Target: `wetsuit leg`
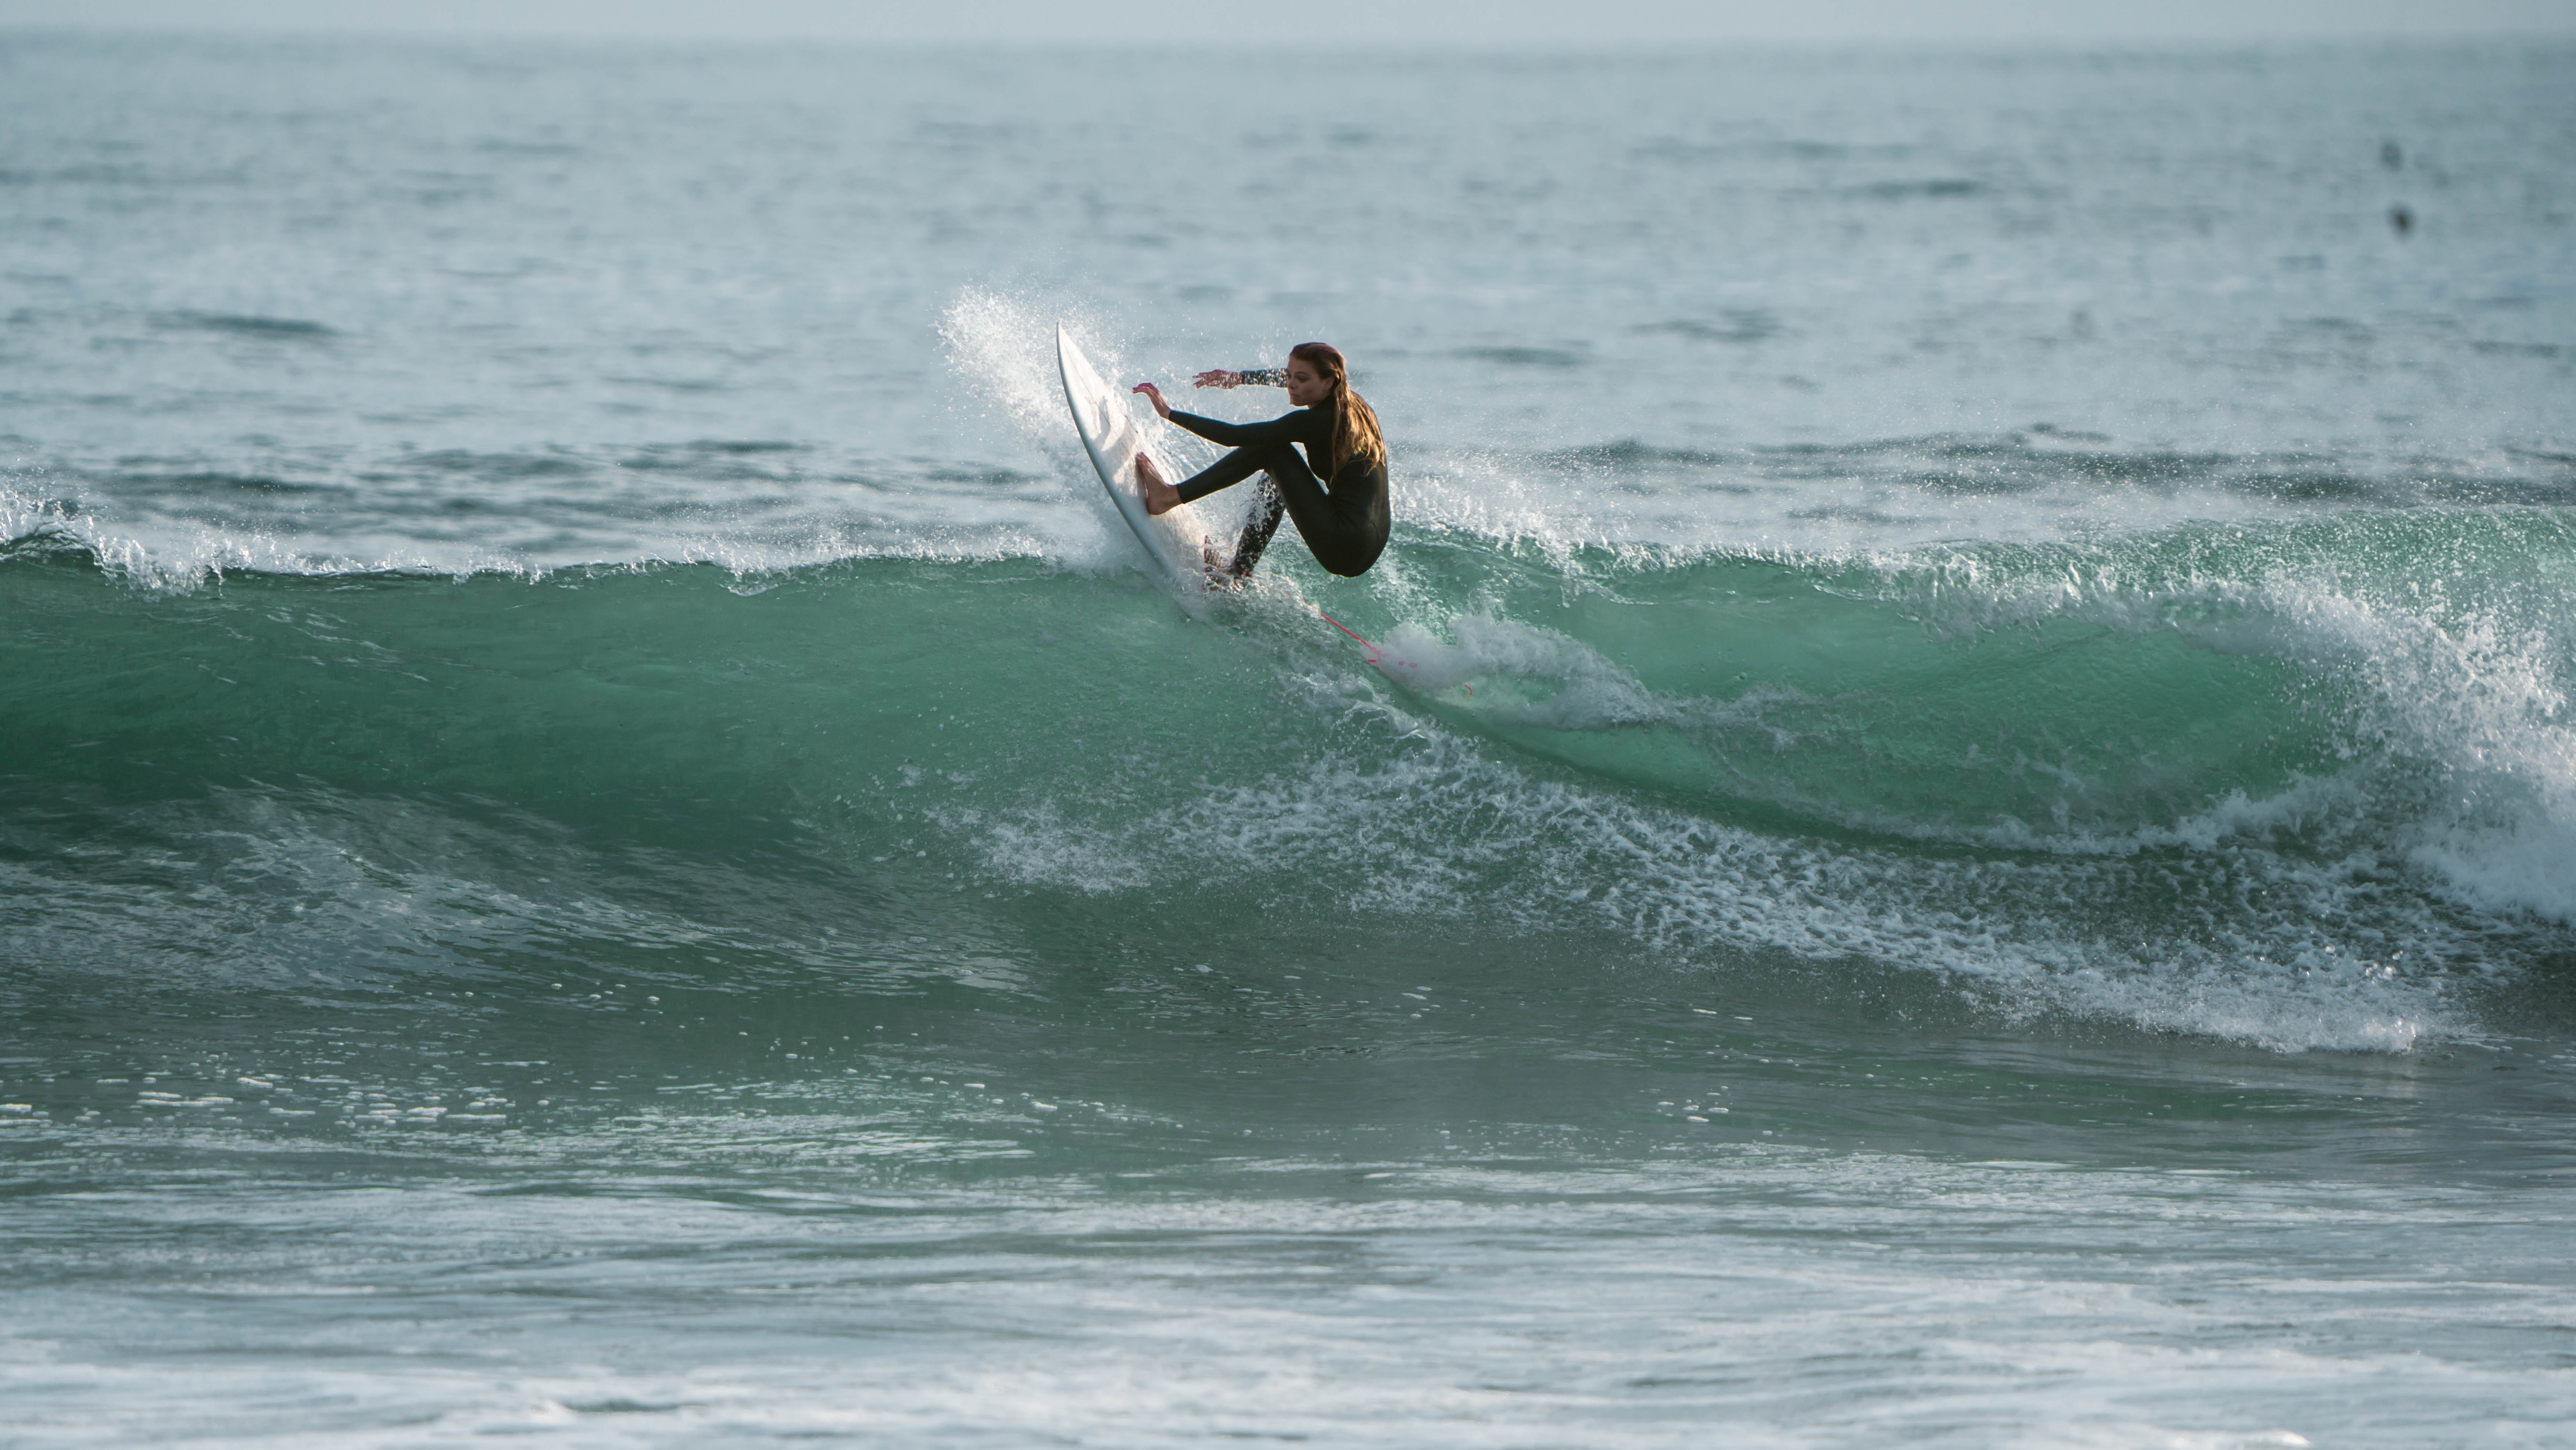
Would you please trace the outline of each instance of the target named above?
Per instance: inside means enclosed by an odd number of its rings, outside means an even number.
[[[1231,450],[1207,468],[1175,485],[1182,503],[1190,503],[1264,471],[1276,471],[1284,458],[1302,464],[1291,444],[1277,443],[1247,446]]]
[[[1260,493],[1252,518],[1245,525],[1232,560],[1226,566],[1227,573],[1235,579],[1247,578],[1256,566],[1284,514],[1284,504],[1275,483],[1265,477],[1258,486]]]
[[[1175,485],[1184,503],[1194,502],[1257,473],[1275,469],[1297,460],[1293,447],[1283,444],[1266,444],[1233,449],[1208,468]],[[1240,538],[1233,559],[1222,567],[1235,579],[1249,577],[1282,517],[1283,508],[1275,482],[1266,477],[1261,486],[1262,496]]]
[[[1292,454],[1268,470],[1287,509],[1315,560],[1330,573],[1352,578],[1367,571],[1383,548],[1384,537],[1373,537],[1344,514],[1301,457]]]
[[[1266,472],[1309,549],[1327,571],[1350,578],[1367,570],[1383,547],[1383,538],[1374,538],[1348,520],[1334,506],[1330,494],[1291,444],[1279,443],[1238,448],[1176,487],[1182,500],[1189,503],[1259,472]]]

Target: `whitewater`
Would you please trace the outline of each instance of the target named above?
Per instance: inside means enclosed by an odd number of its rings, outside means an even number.
[[[0,37],[0,1181],[9,1195],[0,1349],[11,1445],[429,1445],[506,1433],[570,1445],[1155,1445],[1249,1436],[1363,1445],[2548,1445],[2576,1413],[2567,1119],[2576,1102],[2576,141],[2567,46],[1354,57],[1315,72],[1311,114],[1245,109],[1222,56],[1141,51],[1136,91],[1100,98],[1036,52]],[[1277,393],[1188,393],[1190,375],[1333,341],[1388,428],[1397,532],[1370,575],[1325,575],[1285,531],[1240,597],[1176,600],[1152,584],[1065,419],[1052,345],[1063,324],[1102,367],[1228,418],[1284,411]]]

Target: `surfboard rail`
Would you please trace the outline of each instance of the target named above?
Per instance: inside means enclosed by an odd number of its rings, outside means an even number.
[[[1104,381],[1062,324],[1056,330],[1061,380],[1077,433],[1116,509],[1135,535],[1159,577],[1176,587],[1203,592],[1207,587],[1203,559],[1204,535],[1187,503],[1156,517],[1145,511],[1133,459],[1152,450],[1125,397]],[[1156,457],[1157,465],[1171,471],[1165,459]]]

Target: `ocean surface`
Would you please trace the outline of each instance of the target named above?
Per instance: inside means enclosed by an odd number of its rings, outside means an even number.
[[[1141,50],[1144,15],[1085,51],[0,37],[0,1443],[11,1447],[548,1445],[2155,1446],[2563,1446],[2576,1396],[2576,48],[2565,44],[2012,53],[1768,50],[1612,56],[1248,55]],[[1122,383],[1270,363],[1309,337],[1341,346],[1392,440],[1395,542],[1367,577],[1327,577],[1285,531],[1245,596],[1184,603],[1150,584],[1065,423],[1051,350],[1061,323]],[[1222,417],[1284,409],[1260,391],[1193,396]]]

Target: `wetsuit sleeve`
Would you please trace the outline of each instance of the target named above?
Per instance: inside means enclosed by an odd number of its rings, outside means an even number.
[[[1272,369],[1244,369],[1236,371],[1241,385],[1284,386],[1284,371]]]
[[[1301,410],[1267,422],[1246,424],[1229,423],[1175,410],[1170,417],[1170,422],[1198,436],[1226,447],[1243,447],[1311,441],[1314,414]]]

